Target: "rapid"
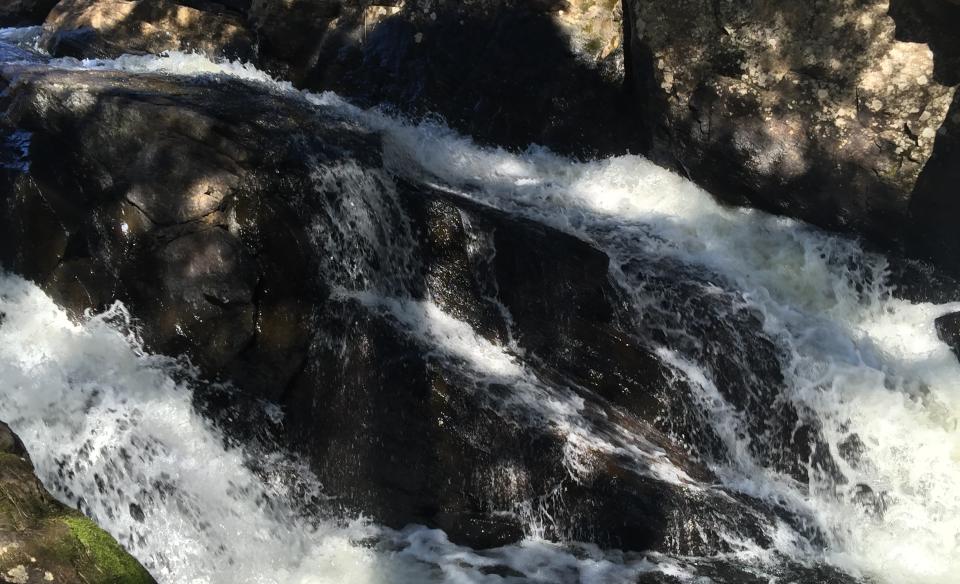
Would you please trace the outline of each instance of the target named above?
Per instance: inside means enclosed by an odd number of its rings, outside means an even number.
[[[124,544],[162,583],[474,583],[523,582],[599,584],[636,582],[645,574],[660,574],[684,582],[710,582],[711,564],[735,562],[762,581],[779,582],[777,568],[783,561],[830,564],[866,582],[889,584],[953,584],[960,570],[960,362],[935,331],[935,318],[960,309],[960,303],[916,303],[898,298],[886,259],[853,240],[763,212],[722,207],[696,185],[635,155],[581,162],[532,146],[520,154],[478,145],[435,121],[413,123],[377,110],[360,110],[336,95],[303,93],[303,98],[384,134],[387,171],[426,182],[450,194],[564,231],[596,246],[611,258],[609,277],[627,292],[624,300],[639,335],[653,322],[676,331],[656,351],[693,389],[705,423],[723,444],[723,454],[706,461],[725,489],[775,503],[806,519],[822,537],[816,538],[783,522],[769,525],[773,548],[762,549],[750,541],[732,542],[733,553],[709,558],[604,550],[589,543],[545,541],[537,522],[550,520],[531,512],[525,541],[489,551],[452,545],[442,531],[414,525],[395,531],[362,517],[309,517],[300,511],[298,498],[327,496],[297,459],[232,442],[194,408],[192,394],[201,381],[187,361],[146,351],[124,306],[74,321],[35,285],[12,273],[0,275],[0,415],[25,441],[45,485],[66,503],[80,508]],[[338,292],[384,312],[426,351],[449,360],[480,385],[496,382],[515,388],[503,412],[529,411],[522,423],[547,423],[567,435],[569,472],[576,474],[583,449],[600,449],[637,458],[637,470],[691,489],[714,489],[719,485],[699,484],[626,429],[597,429],[584,415],[585,405],[572,393],[537,375],[518,346],[492,343],[428,299],[417,299],[347,282]],[[722,305],[761,315],[763,332],[775,343],[784,390],[779,399],[819,426],[837,472],[822,472],[806,459],[811,479],[803,484],[758,453],[755,419],[770,413],[735,409],[717,387],[716,370],[704,361],[711,341],[696,312],[683,313],[657,269],[677,265],[698,276],[690,280],[704,298],[723,297]],[[245,64],[212,62],[200,56],[174,53],[99,61],[53,60],[50,67],[239,78],[282,92],[298,91]],[[30,45],[30,32],[0,32],[0,42]],[[737,355],[753,350],[748,346],[722,348]],[[282,424],[283,411],[263,407]]]

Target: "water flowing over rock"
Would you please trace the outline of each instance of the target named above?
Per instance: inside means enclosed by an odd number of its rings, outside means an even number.
[[[946,25],[956,3],[874,4],[775,7],[762,2],[658,5],[628,0],[624,38],[616,5],[603,2],[409,2],[380,6],[323,0],[152,3],[65,0],[50,14],[40,40],[63,59],[36,52],[36,29],[0,31],[0,265],[0,411],[34,452],[37,475],[57,498],[103,525],[161,582],[423,583],[794,582],[801,584],[950,584],[960,565],[956,375],[957,285],[953,277],[907,255],[933,252],[948,238],[941,182],[951,175],[950,69],[955,42]],[[853,240],[763,212],[724,207],[688,181],[635,155],[583,161],[540,148],[519,149],[531,139],[589,155],[639,145],[676,164],[697,155],[687,174],[721,180],[720,195],[912,247],[888,258]],[[866,109],[822,135],[822,108],[845,107],[849,85],[871,91]],[[623,55],[638,101],[650,96],[639,131],[618,83]],[[391,102],[420,121],[412,122],[304,88],[337,88],[364,105]],[[902,122],[920,161],[893,163],[882,145],[897,138]],[[221,57],[240,47],[286,82]],[[820,205],[827,181],[850,195]],[[796,117],[769,105],[791,91]],[[31,578],[16,565],[0,570],[0,580]],[[932,225],[924,248],[907,231]],[[430,114],[479,136],[480,146]],[[783,112],[787,126],[758,141]],[[919,126],[944,123],[934,141]],[[896,112],[869,106],[895,98]],[[835,67],[826,57],[857,53]]]
[[[0,580],[13,584],[35,584],[51,582],[102,584],[151,584],[155,582],[143,568],[106,533],[81,514],[66,507],[46,491],[34,474],[34,469],[24,445],[5,423],[0,422],[0,491],[4,495],[0,507]]]
[[[342,511],[367,513],[392,527],[420,523],[443,528],[453,541],[483,549],[515,542],[528,532],[531,518],[541,517],[545,537],[590,541],[624,549],[695,555],[730,551],[729,534],[769,547],[771,526],[784,521],[804,531],[803,521],[782,507],[710,486],[713,474],[698,458],[723,457],[681,373],[655,353],[645,336],[637,336],[619,284],[610,278],[608,256],[576,236],[472,202],[452,192],[387,171],[383,138],[329,108],[240,81],[12,66],[5,70],[8,157],[30,161],[5,169],[5,264],[36,281],[74,312],[105,309],[115,297],[129,305],[151,350],[188,354],[208,377],[231,381],[246,397],[216,391],[201,399],[203,410],[237,438],[271,434],[260,417],[229,405],[250,398],[281,404],[288,413],[270,437],[303,457]],[[772,446],[790,460],[808,458],[815,430],[798,445]],[[743,329],[741,343],[768,343],[759,327]],[[650,320],[651,337],[664,338],[672,322]],[[671,294],[690,300],[700,292],[697,286]],[[744,399],[735,406],[752,416],[758,406]],[[505,351],[512,344],[525,355],[523,364]],[[681,445],[675,436],[704,437]]]
[[[42,45],[58,56],[113,57],[126,53],[196,50],[210,55],[246,59],[302,88],[337,91],[363,105],[383,104],[415,117],[434,116],[481,141],[518,149],[535,143],[578,156],[638,151],[689,176],[727,203],[752,206],[856,234],[956,270],[959,244],[952,226],[955,201],[942,195],[956,183],[957,140],[956,69],[960,51],[953,32],[960,23],[960,6],[949,0],[849,2],[832,0],[787,7],[763,0],[747,2],[541,1],[473,0],[469,2],[391,1],[372,5],[351,0],[140,2],[124,0],[64,0],[47,17]]]

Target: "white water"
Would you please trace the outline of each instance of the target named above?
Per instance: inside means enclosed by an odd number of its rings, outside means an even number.
[[[435,181],[483,203],[555,226],[596,243],[612,257],[614,268],[639,255],[672,258],[709,268],[764,316],[764,327],[789,356],[784,372],[791,401],[814,410],[833,449],[852,433],[860,435],[869,464],[843,470],[852,485],[862,483],[885,495],[886,512],[879,518],[826,485],[803,485],[758,466],[743,447],[733,465],[715,469],[729,487],[762,497],[774,498],[811,513],[830,536],[826,560],[887,584],[954,584],[960,571],[960,365],[934,331],[933,319],[960,307],[910,303],[895,299],[883,281],[884,259],[863,253],[854,242],[755,211],[726,210],[689,182],[634,156],[578,163],[535,148],[519,155],[481,147],[437,124],[410,125],[374,112],[358,111],[331,94],[305,95],[318,106],[334,108],[386,133],[389,165],[395,171],[426,173]],[[242,452],[224,450],[219,437],[189,407],[189,389],[172,381],[169,362],[143,355],[99,317],[75,326],[34,287],[8,275],[0,281],[0,310],[8,315],[0,329],[0,414],[23,436],[48,484],[66,484],[77,493],[95,493],[93,473],[108,474],[121,446],[136,454],[132,474],[120,482],[128,489],[161,478],[177,485],[177,497],[155,498],[142,524],[130,519],[126,492],[111,499],[114,508],[92,508],[92,514],[123,541],[132,533],[147,539],[133,549],[166,582],[499,582],[500,576],[483,576],[478,568],[488,564],[509,565],[537,582],[628,582],[650,568],[684,574],[690,569],[664,558],[624,557],[587,547],[577,553],[536,540],[486,556],[447,544],[439,532],[418,528],[398,534],[366,524],[308,526],[281,503],[257,505],[257,493],[272,493],[272,501],[284,501],[283,485],[263,483],[244,468]],[[498,348],[484,343],[434,307],[401,305],[390,308],[424,339],[490,373],[523,377],[523,367]],[[57,66],[122,68],[131,71],[230,74],[292,92],[249,66],[215,64],[194,55],[172,55],[166,58],[132,57],[103,62],[58,62]],[[736,429],[740,423],[711,388],[710,375],[673,355],[704,392],[704,404],[713,404],[716,423]],[[634,291],[638,319],[657,310],[659,299],[615,269],[615,275]],[[56,479],[57,461],[73,455],[88,441],[92,444],[74,479]],[[810,553],[789,536],[776,540],[790,557]],[[744,548],[744,558],[762,560],[766,552]],[[576,408],[561,402],[559,415],[576,417]]]
[[[381,528],[360,519],[347,523],[306,521],[284,502],[293,498],[281,481],[264,481],[246,468],[242,451],[225,448],[222,436],[193,411],[189,382],[176,382],[172,374],[182,373],[182,366],[168,359],[143,354],[135,337],[123,334],[129,319],[121,306],[77,325],[37,287],[13,275],[0,275],[0,378],[5,386],[0,396],[0,413],[16,430],[30,450],[40,477],[62,498],[73,504],[85,493],[83,507],[142,560],[162,583],[400,584],[502,582],[500,576],[483,574],[482,568],[507,567],[537,583],[629,583],[648,570],[684,574],[680,566],[669,560],[602,551],[591,545],[564,547],[532,539],[516,546],[480,553],[450,544],[442,532],[414,526],[399,532]],[[139,504],[145,516],[139,522],[129,510],[132,502]],[[307,473],[289,462],[283,468],[286,473]],[[110,492],[97,497],[98,477]]]

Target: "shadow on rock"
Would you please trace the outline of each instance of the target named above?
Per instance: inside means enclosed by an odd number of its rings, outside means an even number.
[[[340,16],[333,31],[327,34],[303,82],[307,87],[333,90],[367,105],[388,104],[416,117],[436,113],[454,128],[487,143],[519,149],[533,143],[544,145],[563,153],[588,156],[639,150],[633,115],[623,92],[620,50],[599,59],[589,38],[586,47],[578,47],[570,32],[559,25],[557,14],[571,7],[565,2],[546,1],[523,3],[497,2],[441,3],[425,13],[415,1],[368,27],[364,12]],[[612,12],[619,7],[614,3],[599,9]]]

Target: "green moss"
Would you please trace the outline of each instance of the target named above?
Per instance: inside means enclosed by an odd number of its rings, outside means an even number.
[[[82,547],[92,564],[91,573],[84,574],[91,583],[114,584],[153,584],[154,580],[145,569],[110,536],[89,519],[80,516],[64,518],[63,520]]]
[[[603,41],[597,37],[593,37],[588,40],[586,44],[586,48],[588,52],[593,53],[600,53],[603,48]]]

